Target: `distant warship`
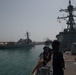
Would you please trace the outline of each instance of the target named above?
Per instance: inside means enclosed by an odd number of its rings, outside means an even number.
[[[26,34],[27,38],[25,39],[21,39],[16,42],[6,42],[8,43],[3,42],[3,44],[0,44],[0,49],[8,49],[17,48],[21,48],[30,47],[36,45],[31,41],[33,40],[29,39],[29,33],[27,32]]]
[[[49,39],[48,39],[43,43],[47,46],[49,45],[53,42]]]
[[[75,19],[76,15],[73,14],[74,11],[76,11],[76,8],[71,5],[71,0],[69,0],[69,4],[67,8],[68,9],[63,9],[59,10],[60,12],[64,11],[64,12],[68,13],[68,15],[64,17],[60,17],[56,18],[60,20],[61,19],[62,19],[66,20],[67,28],[63,29],[65,30],[61,32],[57,35],[56,36],[57,40],[60,41],[61,46],[60,44],[60,50],[66,51],[70,51],[71,49],[72,44],[75,42],[76,42],[76,26]]]

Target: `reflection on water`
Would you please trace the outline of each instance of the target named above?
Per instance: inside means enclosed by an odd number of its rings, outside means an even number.
[[[39,45],[41,46],[37,46],[30,48],[32,47],[28,48],[30,47],[26,48],[14,49],[9,49],[7,50],[8,49],[4,50],[0,50],[0,75],[30,75],[33,67],[36,65],[37,61],[37,59],[39,55],[43,50],[43,45]]]

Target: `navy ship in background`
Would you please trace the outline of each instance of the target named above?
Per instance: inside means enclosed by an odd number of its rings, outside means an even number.
[[[60,44],[60,50],[65,51],[71,51],[72,44],[76,42],[76,25],[75,20],[76,14],[75,16],[73,12],[76,11],[76,7],[73,7],[73,5],[71,5],[71,0],[69,0],[69,4],[67,8],[68,9],[62,9],[58,11],[63,12],[61,11],[68,13],[68,15],[64,17],[59,17],[56,19],[61,19],[66,20],[67,28],[63,29],[65,30],[61,32],[57,35],[56,36],[57,40],[60,41],[61,46]],[[74,52],[76,53],[76,48]]]
[[[52,39],[51,41],[48,37],[45,42],[44,40],[44,44],[47,46],[51,45],[52,43]]]
[[[20,39],[16,42],[2,42],[0,45],[0,49],[6,49],[19,48],[32,47],[35,45],[33,41],[32,43],[32,41],[29,37],[29,33],[27,32],[26,34],[27,38],[25,39]]]

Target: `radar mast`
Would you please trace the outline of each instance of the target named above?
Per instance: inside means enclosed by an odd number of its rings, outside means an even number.
[[[69,4],[67,8],[68,9],[62,9],[58,11],[63,12],[61,11],[66,12],[69,14],[67,16],[63,17],[59,17],[56,19],[63,19],[67,21],[66,23],[67,25],[67,31],[71,31],[69,32],[74,31],[76,30],[76,24],[74,19],[76,16],[76,15],[73,14],[74,11],[76,11],[76,7],[73,7],[71,4],[71,0],[69,0]]]

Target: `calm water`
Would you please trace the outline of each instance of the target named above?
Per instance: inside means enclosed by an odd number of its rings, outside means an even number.
[[[42,47],[43,49],[44,45],[39,45],[31,48],[17,49],[4,50],[0,50],[0,75],[31,75],[31,72],[35,65],[36,65],[39,54],[43,51]]]

